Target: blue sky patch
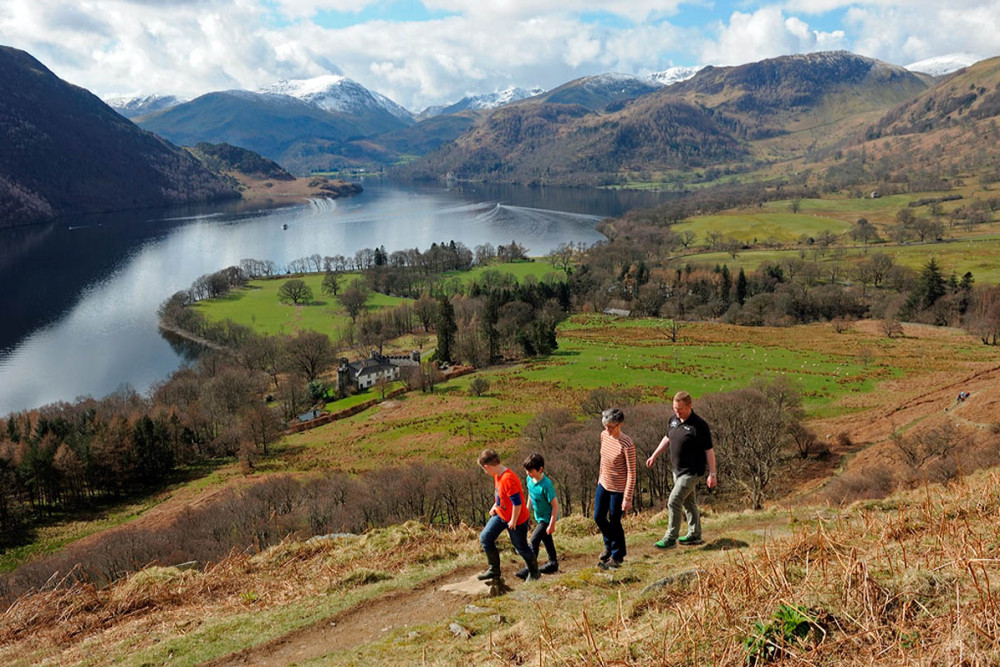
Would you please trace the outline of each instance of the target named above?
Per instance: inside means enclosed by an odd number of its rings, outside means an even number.
[[[331,29],[339,29],[349,27],[356,24],[374,21],[407,22],[420,22],[439,19],[455,15],[453,12],[428,10],[419,0],[383,0],[366,7],[358,12],[347,12],[327,11],[317,12],[312,22],[321,27]]]

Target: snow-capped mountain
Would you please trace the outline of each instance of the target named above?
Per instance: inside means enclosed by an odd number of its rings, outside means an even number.
[[[659,72],[655,72],[649,75],[648,79],[662,86],[668,86],[691,78],[705,66],[676,66]]]
[[[106,98],[105,103],[126,118],[133,118],[165,109],[184,103],[188,99],[170,95],[149,94],[151,95],[123,96],[118,96]]]
[[[906,70],[928,74],[932,76],[940,76],[954,72],[958,70],[969,66],[983,59],[973,54],[959,52],[930,58],[913,63],[905,66]]]
[[[310,79],[284,80],[258,90],[261,94],[283,95],[295,97],[327,111],[344,112],[362,116],[374,112],[383,111],[409,123],[413,121],[415,115],[383,95],[371,91],[349,78],[336,75],[324,75]]]
[[[458,104],[465,103],[466,108],[475,109],[492,109],[543,93],[545,89],[537,87],[529,89],[513,86],[502,90],[484,94],[464,97]]]
[[[536,87],[530,89],[514,86],[505,89],[477,95],[468,95],[450,105],[428,107],[420,115],[425,118],[445,114],[452,114],[467,110],[487,110],[496,108],[543,93],[545,89]]]

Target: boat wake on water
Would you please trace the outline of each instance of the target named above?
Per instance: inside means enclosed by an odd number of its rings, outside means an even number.
[[[334,199],[323,197],[325,198],[308,198],[309,206],[310,211],[314,214],[321,214],[333,212],[337,207],[337,203]]]

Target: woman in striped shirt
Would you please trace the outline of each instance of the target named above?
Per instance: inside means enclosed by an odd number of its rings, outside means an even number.
[[[602,422],[605,428],[601,434],[600,469],[594,504],[594,520],[603,535],[605,548],[599,559],[599,566],[603,569],[617,569],[626,555],[626,544],[622,520],[623,513],[631,509],[636,477],[635,449],[632,439],[620,431],[625,416],[620,408],[609,408],[602,413]]]

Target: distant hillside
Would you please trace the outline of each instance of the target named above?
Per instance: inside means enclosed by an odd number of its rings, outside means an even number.
[[[371,154],[362,146],[351,146],[353,141],[406,127],[407,123],[386,112],[370,117],[325,110],[305,101],[285,95],[251,93],[244,90],[210,93],[164,111],[135,119],[137,124],[178,144],[191,146],[200,142],[225,143],[246,148],[278,162],[282,167],[294,173],[304,173],[378,161],[380,156]]]
[[[465,112],[458,114],[444,114],[427,118],[412,126],[381,135],[375,140],[382,146],[400,155],[425,155],[448,143],[452,142],[476,124],[476,115],[472,112]]]
[[[0,47],[0,154],[0,227],[24,224],[64,214],[115,210],[239,197],[238,193],[199,163],[193,156],[148,132],[141,130],[86,90],[62,81],[29,54],[9,47]]]
[[[417,178],[438,178],[447,175],[462,179],[528,183],[549,183],[591,185],[608,182],[609,176],[638,164],[666,169],[740,159],[746,151],[704,110],[682,101],[669,100],[647,114],[597,114],[580,105],[558,104],[521,104],[502,108],[493,113],[481,124],[438,151],[400,170],[403,174]]]
[[[669,93],[725,116],[739,137],[752,141],[772,139],[757,152],[770,151],[776,157],[796,157],[806,150],[830,144],[845,138],[886,111],[926,90],[929,84],[925,78],[896,66],[846,52],[828,52],[785,56],[734,67],[706,67],[693,77],[669,87]]]
[[[966,122],[992,118],[1000,115],[1000,57],[982,61],[954,73],[926,92],[902,104],[887,114],[874,126],[874,136],[911,134],[929,132],[957,126]]]
[[[579,105],[593,111],[602,111],[613,105],[620,105],[624,102],[659,90],[661,85],[651,80],[625,74],[604,74],[595,76],[585,77],[569,82],[547,92],[529,99],[528,102]]]
[[[927,78],[868,58],[837,52],[782,57],[738,67],[704,68],[689,79],[664,87],[637,78],[608,75],[577,80],[544,94],[495,111],[474,130],[405,169],[413,176],[433,179],[448,174],[462,178],[557,184],[607,183],[622,179],[624,172],[686,170],[752,160],[761,163],[795,158],[859,135],[864,128],[900,102],[912,98],[928,88]]]
[[[227,144],[211,144],[202,141],[190,150],[213,171],[235,171],[255,177],[277,180],[294,180],[295,177],[282,168],[278,164],[251,151]]]

